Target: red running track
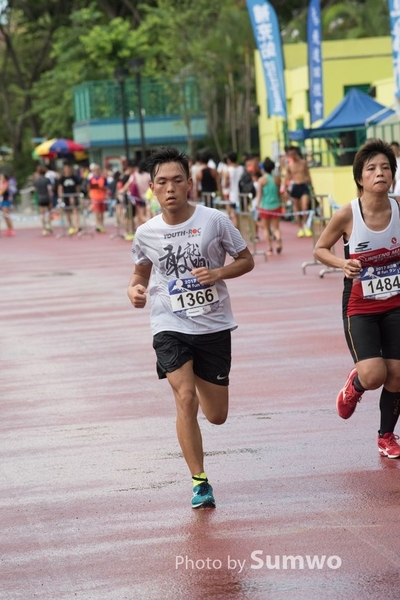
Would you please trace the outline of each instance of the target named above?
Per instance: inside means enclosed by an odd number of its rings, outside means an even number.
[[[136,311],[128,303],[126,288],[132,270],[129,243],[104,236],[67,239],[41,238],[39,230],[20,229],[15,238],[0,237],[1,435],[1,526],[0,600],[124,600],[206,600],[342,600],[396,598],[399,587],[400,462],[379,457],[376,446],[379,392],[368,392],[350,421],[341,421],[335,411],[335,398],[352,364],[341,330],[341,273],[318,277],[319,267],[310,266],[304,276],[300,263],[311,259],[312,241],[296,238],[294,225],[283,222],[284,248],[281,256],[274,255],[266,262],[258,255],[254,272],[228,283],[239,328],[234,333],[230,416],[225,426],[212,426],[201,418],[208,474],[216,494],[217,510],[193,512],[190,507],[191,483],[175,437],[174,406],[167,383],[156,380],[148,310]]]

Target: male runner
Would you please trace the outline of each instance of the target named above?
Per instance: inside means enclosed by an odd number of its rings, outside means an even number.
[[[207,420],[214,424],[223,424],[227,418],[229,373],[231,364],[231,330],[236,328],[231,309],[228,291],[223,280],[238,277],[253,269],[254,261],[241,235],[224,214],[214,209],[188,203],[188,194],[192,186],[188,158],[173,147],[164,147],[156,151],[147,161],[151,179],[150,186],[161,207],[161,214],[154,217],[137,229],[133,247],[135,269],[128,288],[128,295],[135,308],[144,308],[149,294],[151,301],[151,325],[159,378],[167,378],[174,394],[177,413],[177,433],[180,446],[192,476],[193,489],[192,508],[216,507],[213,490],[204,471],[202,438],[197,418],[199,404]],[[225,265],[226,252],[234,258],[233,262]]]

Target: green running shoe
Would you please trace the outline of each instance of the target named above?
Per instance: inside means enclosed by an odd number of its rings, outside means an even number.
[[[206,480],[193,488],[192,508],[196,509],[201,508],[216,508],[215,500],[213,494],[213,490],[212,486],[208,482],[208,480]]]

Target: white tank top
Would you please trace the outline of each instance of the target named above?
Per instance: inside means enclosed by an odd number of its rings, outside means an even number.
[[[375,231],[368,228],[365,222],[361,211],[359,198],[357,198],[351,201],[351,205],[353,217],[353,228],[349,239],[345,247],[348,246],[349,257],[361,260],[363,266],[374,265],[382,265],[388,263],[394,258],[400,256],[400,209],[398,204],[393,198],[389,198],[391,206],[391,218],[389,223],[386,228],[380,231]]]
[[[382,312],[400,306],[400,208],[398,204],[393,198],[389,198],[391,209],[391,218],[389,224],[383,230],[377,231],[371,230],[365,223],[360,205],[360,200],[357,198],[351,201],[353,220],[353,228],[349,239],[345,246],[345,257],[361,260],[362,268],[360,277],[356,279],[345,279],[345,284],[343,298],[343,309],[344,315],[364,314]]]

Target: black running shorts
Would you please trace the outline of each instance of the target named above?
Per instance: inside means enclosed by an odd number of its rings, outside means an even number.
[[[67,197],[67,196],[62,198],[63,201],[65,205],[65,209],[67,210],[71,208],[78,208],[80,203],[79,201],[79,197],[77,196],[71,196]]]
[[[155,335],[153,339],[153,347],[156,353],[157,359],[156,367],[159,379],[166,378],[166,374],[176,370],[192,359],[195,375],[208,382],[223,386],[229,386],[229,375],[231,364],[231,334],[230,329],[216,333],[193,335],[171,331],[161,332]]]
[[[295,199],[300,200],[303,195],[310,195],[309,188],[307,184],[303,183],[301,184],[293,184],[291,189],[290,192],[290,196]]]
[[[400,307],[383,313],[359,315],[355,315],[343,318],[345,336],[351,354],[355,363],[364,360],[372,358],[382,358],[387,359],[400,360]]]

